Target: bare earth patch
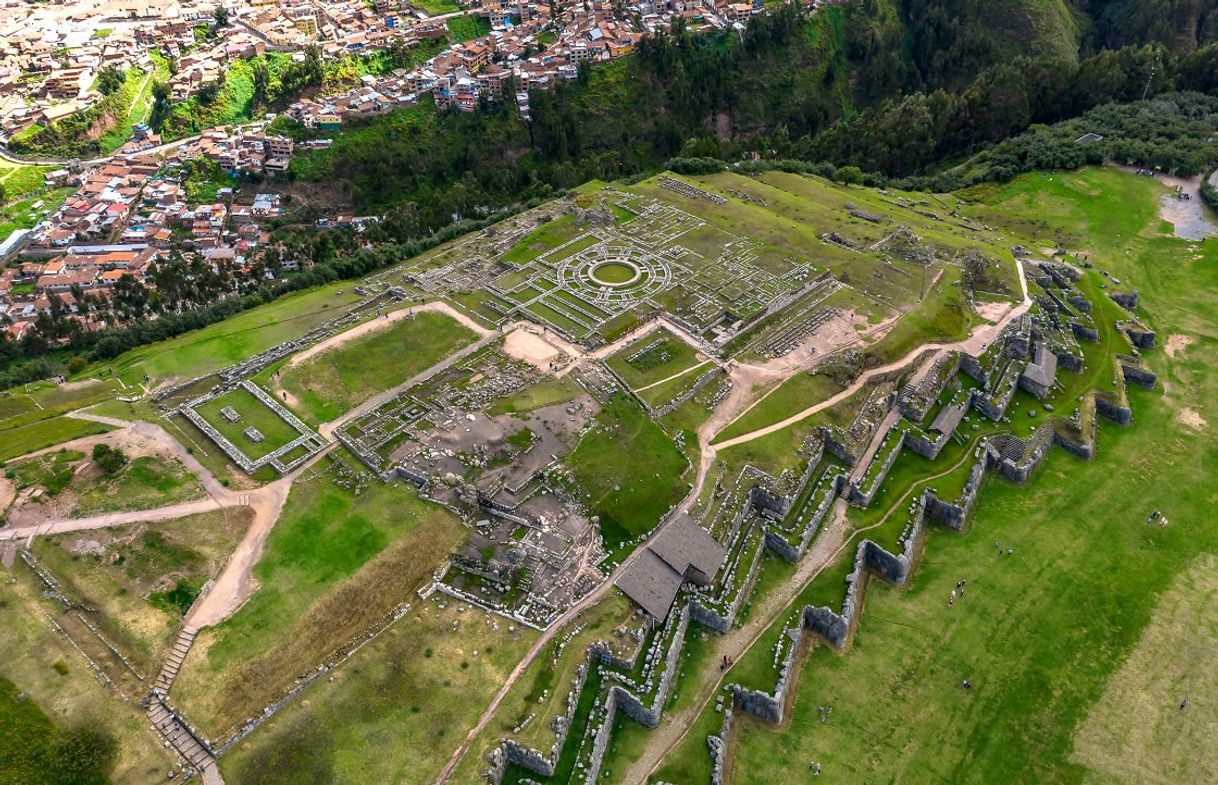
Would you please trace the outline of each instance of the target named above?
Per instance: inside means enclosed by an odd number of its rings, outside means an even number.
[[[542,371],[549,371],[551,363],[564,356],[562,351],[548,342],[542,337],[526,328],[519,328],[507,334],[504,341],[503,350],[508,356],[527,362]]]
[[[1006,312],[1011,309],[1012,304],[1008,302],[978,302],[974,304],[974,310],[980,318],[992,323],[999,321]]]
[[[1207,555],[1198,558],[1159,602],[1152,619],[1124,666],[1111,678],[1105,692],[1076,731],[1071,761],[1091,769],[1084,783],[1121,783],[1133,785],[1218,782],[1218,756],[1213,755],[1213,741],[1218,735],[1218,658],[1213,657],[1218,638],[1218,558]],[[1181,711],[1180,700],[1187,698],[1190,704]]]
[[[1190,336],[1182,334],[1172,334],[1167,339],[1164,349],[1169,358],[1173,358],[1188,348],[1196,340]]]
[[[1207,427],[1208,423],[1198,412],[1193,409],[1185,407],[1180,409],[1177,415],[1178,419],[1186,426],[1195,430],[1202,430]]]

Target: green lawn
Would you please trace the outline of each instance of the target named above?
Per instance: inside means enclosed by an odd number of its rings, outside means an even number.
[[[475,333],[445,314],[422,311],[375,332],[360,337],[317,355],[300,364],[281,371],[277,382],[296,399],[299,410],[312,422],[327,422],[335,419],[377,393],[398,385],[436,364],[475,340]]]
[[[619,393],[597,417],[597,427],[584,436],[573,452],[565,459],[592,514],[599,516],[601,531],[607,546],[612,548],[649,531],[656,525],[671,506],[683,498],[689,487],[683,477],[688,467],[685,458],[668,437],[632,399]]]
[[[64,417],[56,417],[0,431],[0,461],[6,461],[40,449],[85,436],[100,434],[114,429],[110,426],[94,422]]]
[[[340,282],[315,289],[285,296],[272,303],[255,308],[199,330],[129,352],[108,363],[128,384],[136,384],[147,373],[157,382],[173,379],[182,380],[217,370],[248,358],[270,347],[299,335],[341,314],[343,308],[360,300],[351,282]]]
[[[489,20],[483,17],[469,16],[463,16],[447,20],[447,27],[450,37],[456,42],[464,42],[487,35],[490,31],[490,25]]]
[[[178,699],[193,719],[217,737],[289,689],[299,672],[311,670],[332,652],[399,603],[411,599],[414,588],[433,571],[463,536],[458,522],[443,509],[419,500],[412,488],[371,480],[359,495],[335,484],[337,466],[353,459],[343,458],[323,461],[313,475],[294,484],[279,521],[268,537],[265,553],[253,571],[260,587],[238,613],[200,637],[174,689]]]
[[[230,441],[252,459],[258,459],[271,453],[300,436],[299,432],[249,391],[242,387],[238,387],[198,407],[197,412]],[[222,416],[221,410],[227,407],[233,408],[241,418],[236,422],[230,422]],[[264,437],[261,442],[255,442],[245,435],[245,430],[251,427],[257,429]]]
[[[563,215],[544,224],[528,234],[503,256],[503,260],[517,264],[523,264],[535,258],[542,253],[572,239],[581,233],[581,228],[577,226],[573,215]]]
[[[663,330],[638,340],[607,360],[608,364],[634,389],[656,383],[699,363],[697,352],[683,341],[665,330]],[[628,359],[637,354],[634,359]]]
[[[424,11],[429,15],[433,16],[451,13],[459,11],[460,7],[452,0],[419,0],[415,2],[412,1],[411,5]]]

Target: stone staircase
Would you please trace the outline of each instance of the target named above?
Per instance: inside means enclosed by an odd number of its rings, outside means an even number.
[[[179,716],[154,692],[149,698],[147,717],[158,733],[190,766],[199,771],[206,773],[209,768],[218,772],[216,759],[211,752]]]
[[[168,693],[197,634],[197,630],[189,627],[184,627],[172,645],[171,650],[163,666],[154,683],[155,690],[162,694]]]

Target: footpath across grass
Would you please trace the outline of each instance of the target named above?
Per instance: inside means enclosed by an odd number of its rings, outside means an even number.
[[[340,647],[412,596],[413,591],[457,545],[463,533],[459,523],[446,510],[418,499],[413,488],[369,478],[356,481],[353,460],[345,456],[327,458],[294,485],[278,522],[268,537],[265,551],[253,572],[259,588],[234,616],[200,635],[174,688],[178,700],[194,721],[217,739],[288,691],[300,673],[312,671]],[[360,491],[341,486],[360,483]]]
[[[474,333],[451,317],[438,313],[423,311],[407,317],[389,326],[326,351],[280,373],[279,382],[298,403],[298,407],[306,418],[316,423],[332,421],[377,393],[402,383],[476,340]]]

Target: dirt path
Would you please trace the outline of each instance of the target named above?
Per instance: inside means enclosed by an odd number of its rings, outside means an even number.
[[[1031,304],[1023,264],[1017,260],[1023,299],[994,324],[984,324],[975,329],[969,337],[961,341],[950,343],[927,343],[911,349],[905,356],[886,365],[870,369],[861,374],[853,383],[828,399],[813,405],[778,422],[714,445],[714,449],[723,449],[757,439],[789,427],[852,396],[876,377],[906,367],[926,351],[935,351],[932,360],[951,351],[960,351],[977,356],[1014,320],[1025,314]]]
[[[296,354],[291,355],[279,371],[272,375],[268,385],[273,395],[286,403],[292,408],[299,408],[300,403],[296,396],[285,389],[280,382],[282,372],[300,365],[320,355],[353,341],[388,328],[395,324],[420,312],[440,313],[450,317],[482,338],[494,333],[455,308],[447,302],[435,301],[421,305],[409,306],[397,309],[332,336]]]
[[[207,592],[194,603],[184,621],[184,628],[196,630],[217,624],[232,615],[248,598],[257,586],[251,572],[263,553],[267,537],[279,518],[294,481],[333,447],[333,443],[293,472],[254,491],[237,494],[255,514],[244,536]]]
[[[128,524],[165,521],[206,512],[212,512],[227,506],[212,499],[206,498],[149,510],[117,512],[82,518],[54,518],[34,525],[0,528],[0,542],[11,540],[19,540],[37,536],[103,528]]]
[[[652,383],[634,389],[634,392],[638,393],[664,384],[679,378],[704,367],[712,361],[709,359],[704,359],[696,364],[678,372],[670,376]]]

